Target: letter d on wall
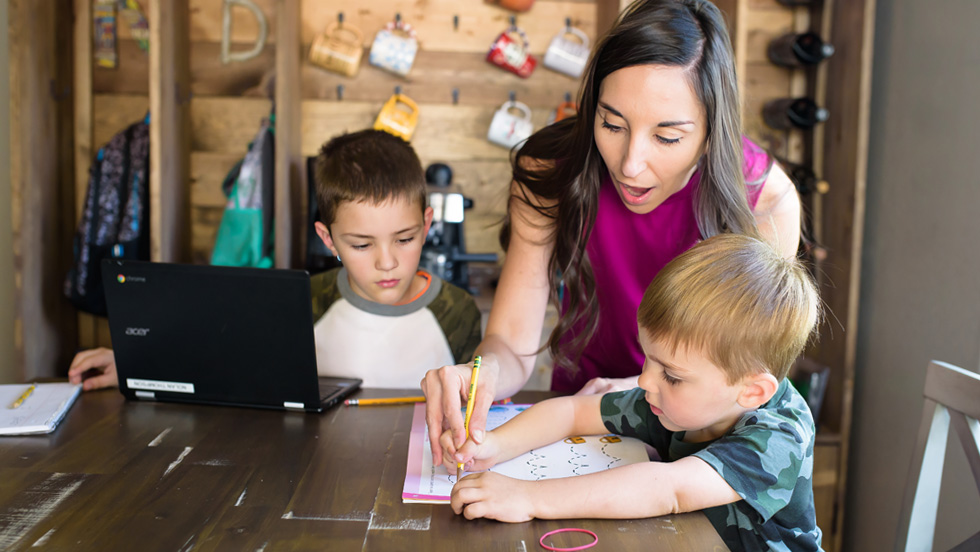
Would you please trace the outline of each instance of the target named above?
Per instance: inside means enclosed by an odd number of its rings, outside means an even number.
[[[221,45],[221,58],[223,65],[233,61],[244,61],[256,57],[261,51],[267,38],[267,22],[261,10],[252,0],[223,0],[223,31]],[[231,12],[233,4],[248,8],[256,17],[259,27],[259,33],[254,46],[251,50],[231,53],[230,49],[231,33]]]

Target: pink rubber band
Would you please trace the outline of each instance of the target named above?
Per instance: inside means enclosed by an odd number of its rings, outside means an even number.
[[[593,532],[585,529],[577,528],[562,528],[543,534],[539,541],[540,545],[547,550],[558,552],[569,552],[583,550],[595,546],[598,542],[598,536]],[[587,534],[591,536],[595,539],[593,542],[577,547],[563,548],[559,548],[546,545],[544,541],[548,536],[564,532],[579,532]]]

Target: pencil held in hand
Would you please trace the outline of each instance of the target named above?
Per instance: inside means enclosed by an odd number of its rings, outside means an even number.
[[[481,361],[481,358],[478,354],[474,359],[474,365],[472,373],[464,422],[464,427],[466,439],[469,439],[469,426],[473,408]],[[457,462],[457,481],[461,478],[463,469],[463,463]]]

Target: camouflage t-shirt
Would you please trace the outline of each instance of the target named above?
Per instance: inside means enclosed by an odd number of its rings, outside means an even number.
[[[821,551],[822,532],[816,525],[812,485],[814,426],[811,414],[802,396],[784,378],[771,400],[758,409],[744,414],[725,435],[713,441],[702,443],[683,443],[684,432],[669,432],[651,411],[642,389],[606,394],[601,401],[601,414],[606,428],[613,433],[638,438],[654,447],[663,459],[670,461],[693,455],[707,462],[744,499],[734,503],[705,509],[705,513],[730,550]]]

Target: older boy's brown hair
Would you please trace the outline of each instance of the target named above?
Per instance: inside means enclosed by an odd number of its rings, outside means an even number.
[[[394,198],[404,198],[418,203],[423,213],[426,206],[426,187],[424,174],[420,161],[410,144],[402,139],[383,131],[370,129],[334,137],[320,148],[315,164],[316,193],[320,220],[329,228],[336,217],[337,207],[345,201],[366,202],[377,205]]]
[[[654,339],[662,341],[675,352],[679,346],[699,351],[725,372],[729,383],[734,384],[749,375],[767,371],[782,381],[797,357],[802,353],[820,317],[819,297],[808,272],[797,260],[784,258],[772,247],[758,239],[739,234],[720,234],[703,241],[670,262],[656,277],[646,290],[638,310],[638,325]]]

